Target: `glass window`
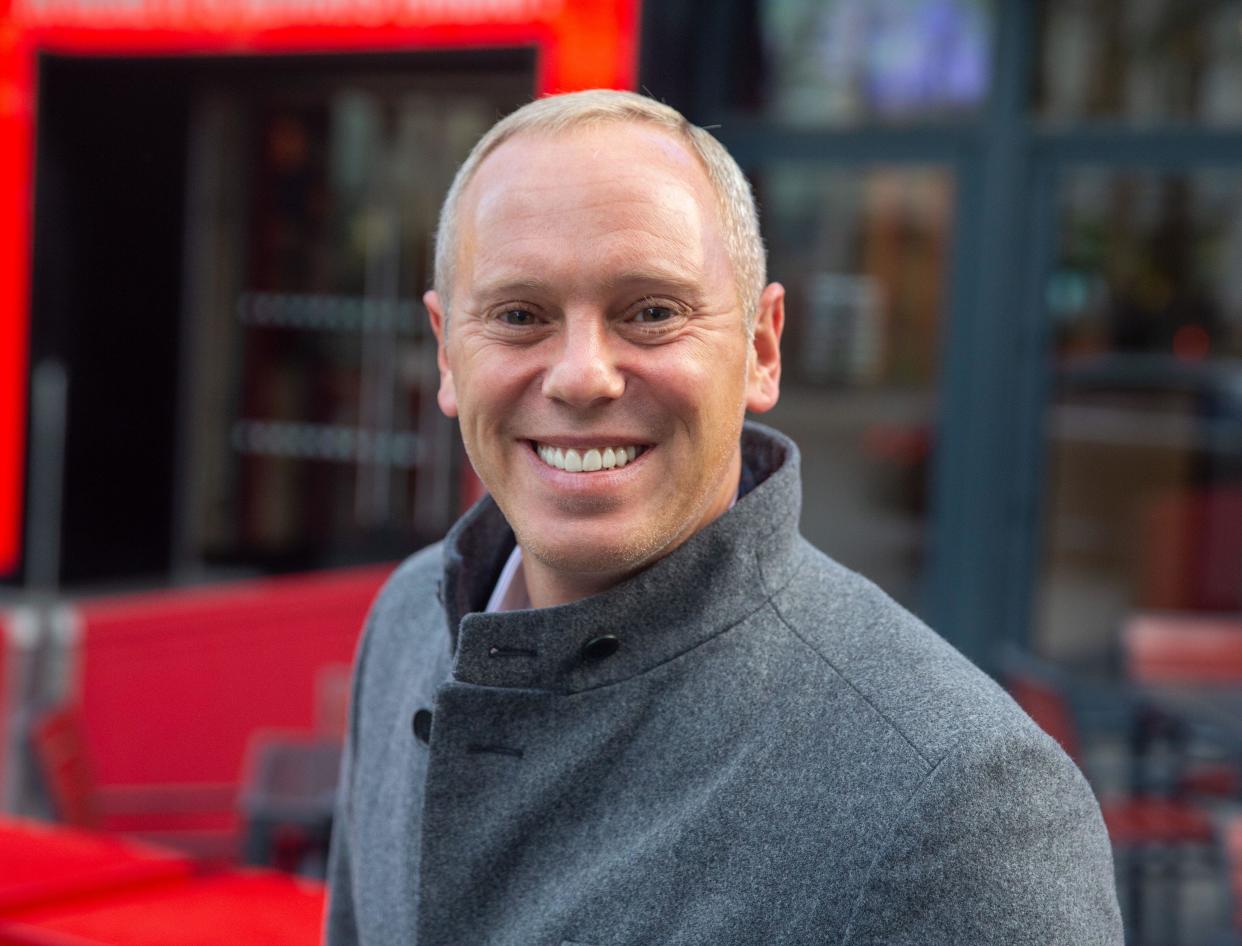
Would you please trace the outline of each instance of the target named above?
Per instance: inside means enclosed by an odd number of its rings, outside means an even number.
[[[1242,174],[1231,170],[1173,174],[1080,170],[1067,175],[1060,197],[1058,257],[1046,291],[1056,358],[1054,392],[1047,424],[1048,477],[1045,526],[1045,559],[1040,590],[1036,645],[1047,655],[1065,661],[1107,666],[1120,626],[1133,612],[1151,610],[1198,612],[1242,610],[1242,270]]]
[[[195,272],[195,384],[190,452],[194,481],[188,493],[183,557],[193,563],[287,569],[398,555],[441,535],[457,514],[460,460],[452,425],[437,409],[435,349],[420,298],[431,279],[433,236],[440,201],[460,160],[493,120],[529,95],[530,74],[497,69],[470,74],[293,76],[255,90],[225,85],[205,97],[197,113],[197,238],[191,257]]]
[[[947,296],[954,191],[952,174],[939,168],[873,168],[846,170],[771,164],[756,179],[770,256],[770,275],[788,288],[781,402],[767,420],[789,433],[802,449],[804,484],[803,531],[813,543],[874,580],[907,606],[916,607],[923,560],[941,330]]]
[[[1044,117],[1060,121],[1108,118],[1139,124],[1174,121],[1229,125],[1242,121],[1242,2],[1229,0],[1189,3],[1182,0],[1054,0],[1041,5],[1038,80],[1036,94],[1037,111]]]
[[[981,0],[767,0],[760,5],[764,69],[762,94],[769,116],[789,123],[814,125],[939,119],[974,112],[986,98],[991,71],[992,3]]]

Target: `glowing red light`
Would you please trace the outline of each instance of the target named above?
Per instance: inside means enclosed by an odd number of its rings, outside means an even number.
[[[1172,343],[1174,355],[1181,360],[1192,361],[1201,360],[1209,354],[1211,345],[1210,337],[1205,329],[1198,325],[1184,325],[1175,332]]]

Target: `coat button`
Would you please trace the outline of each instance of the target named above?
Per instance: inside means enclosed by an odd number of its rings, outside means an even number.
[[[425,744],[429,744],[432,721],[432,714],[430,710],[424,708],[418,710],[413,714],[412,721],[412,727],[415,737],[421,742]]]
[[[584,660],[597,662],[613,655],[619,649],[620,643],[616,635],[606,634],[592,639],[582,646],[581,655]]]

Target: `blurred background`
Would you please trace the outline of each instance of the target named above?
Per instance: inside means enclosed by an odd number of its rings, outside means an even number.
[[[214,870],[249,861],[310,877],[322,872],[353,646],[368,602],[394,561],[440,536],[479,492],[451,424],[437,412],[434,346],[419,299],[430,280],[435,213],[457,163],[494,119],[538,94],[600,85],[642,89],[714,130],[752,177],[775,278],[789,289],[783,400],[766,419],[798,440],[804,458],[804,532],[817,546],[870,577],[1004,683],[1083,767],[1105,809],[1131,943],[1242,943],[1242,193],[1242,0],[162,0],[6,0],[0,23],[0,441],[0,805],[6,812],[160,844]]]

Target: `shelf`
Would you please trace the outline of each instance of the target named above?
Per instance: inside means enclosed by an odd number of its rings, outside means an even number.
[[[233,424],[232,441],[234,449],[243,454],[261,456],[348,463],[378,463],[401,469],[413,469],[418,462],[419,436],[412,432],[377,432],[339,425],[269,421],[243,420]]]
[[[316,294],[251,293],[242,293],[238,300],[237,317],[242,326],[336,332],[383,332],[414,336],[421,334],[420,307],[411,300],[392,301],[355,296]]]

